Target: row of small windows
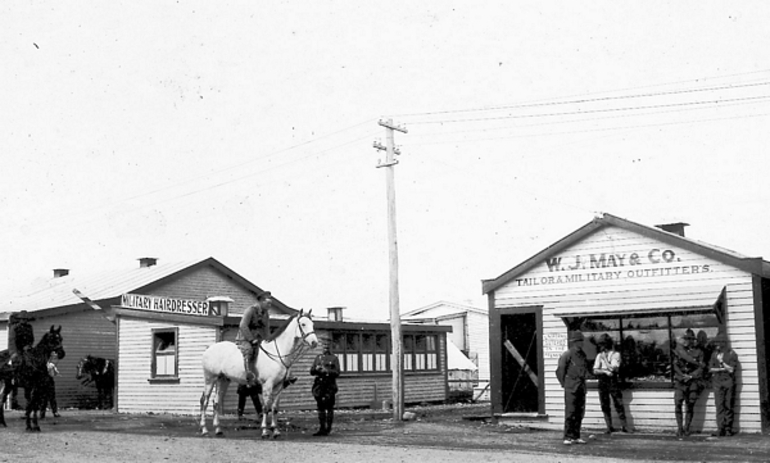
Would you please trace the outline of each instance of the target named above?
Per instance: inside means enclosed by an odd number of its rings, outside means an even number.
[[[332,352],[338,355],[342,372],[388,372],[392,363],[392,357],[389,334],[357,332],[355,333],[333,333],[332,338]],[[405,371],[425,371],[438,370],[437,335],[419,334],[408,334],[403,336],[403,367]],[[151,378],[169,378],[178,376],[177,328],[153,330],[153,344],[151,374]]]

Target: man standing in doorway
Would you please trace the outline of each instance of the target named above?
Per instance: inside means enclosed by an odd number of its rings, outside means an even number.
[[[256,367],[256,359],[258,355],[259,345],[262,341],[268,338],[270,333],[270,323],[269,310],[272,305],[272,299],[270,291],[264,291],[257,297],[257,303],[246,309],[242,317],[237,335],[235,340],[244,357],[244,366],[246,373],[247,384],[251,386],[255,384],[257,376]]]
[[[677,423],[677,437],[681,439],[690,435],[690,426],[693,418],[695,405],[703,388],[702,382],[705,368],[703,351],[696,346],[696,337],[692,329],[688,329],[680,339],[680,344],[674,349],[673,368],[674,373],[675,403],[675,415]],[[684,403],[686,409],[683,421],[682,407]]]
[[[587,443],[581,437],[581,427],[585,411],[586,395],[586,379],[588,372],[588,364],[586,356],[582,348],[584,337],[581,331],[574,331],[569,335],[570,348],[562,354],[559,360],[556,375],[561,385],[564,389],[565,398],[564,445],[581,444]]]

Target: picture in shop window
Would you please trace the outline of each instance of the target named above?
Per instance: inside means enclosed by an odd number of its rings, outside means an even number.
[[[583,348],[592,365],[599,351],[597,346],[599,338],[606,333],[613,339],[616,349],[620,352],[622,360],[620,375],[625,381],[635,383],[673,383],[672,352],[688,328],[696,334],[697,345],[705,354],[707,363],[710,352],[710,341],[724,328],[713,311],[702,313],[677,313],[642,316],[585,318],[579,325],[579,329],[584,333],[586,339]]]

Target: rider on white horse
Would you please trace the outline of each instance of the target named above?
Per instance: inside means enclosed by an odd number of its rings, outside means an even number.
[[[244,366],[247,373],[247,380],[249,385],[254,385],[256,380],[257,374],[255,368],[259,347],[261,341],[268,338],[270,333],[270,326],[269,309],[272,305],[272,299],[270,291],[264,291],[257,297],[257,303],[246,309],[241,320],[235,341],[242,353],[244,358]]]

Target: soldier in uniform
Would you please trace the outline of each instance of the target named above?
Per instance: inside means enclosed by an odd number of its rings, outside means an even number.
[[[255,368],[255,361],[258,354],[260,342],[268,338],[270,333],[270,325],[269,310],[272,305],[272,299],[270,291],[265,291],[257,297],[257,303],[248,308],[244,313],[240,323],[238,332],[235,340],[244,357],[244,365],[247,376],[247,380],[248,384],[253,386],[257,376]]]
[[[12,368],[16,368],[23,362],[25,353],[34,346],[34,331],[30,321],[35,319],[30,316],[26,310],[23,310],[18,313],[11,314],[9,318],[9,348],[11,351],[10,363]],[[19,409],[18,398],[18,389],[14,384],[11,394],[11,407],[14,409]]]
[[[585,411],[586,395],[586,378],[589,370],[586,356],[582,348],[584,337],[581,331],[573,331],[568,339],[572,344],[570,348],[562,354],[559,360],[556,375],[561,385],[564,389],[565,399],[564,445],[585,444],[585,440],[581,439],[581,426]]]
[[[312,388],[312,393],[317,403],[317,407],[320,426],[319,431],[313,434],[315,436],[325,436],[330,434],[334,417],[334,409],[338,388],[336,383],[336,379],[340,373],[339,361],[336,355],[332,354],[330,345],[331,341],[327,340],[324,347],[323,352],[316,357],[309,373],[315,378]]]
[[[685,333],[680,339],[680,343],[673,351],[674,356],[673,361],[675,400],[675,415],[677,423],[677,437],[681,438],[690,434],[690,427],[694,413],[694,407],[703,388],[702,380],[705,372],[704,353],[696,345],[696,338],[692,329],[687,329]],[[683,421],[682,410],[683,403],[686,411]]]
[[[712,383],[714,391],[718,430],[716,436],[730,436],[734,434],[733,425],[736,384],[735,379],[735,374],[739,364],[737,354],[728,346],[727,337],[724,333],[720,333],[712,340],[713,350],[709,365],[709,370],[712,375]]]
[[[237,389],[238,399],[237,412],[237,416],[239,420],[243,419],[244,412],[247,398],[250,398],[255,410],[258,420],[262,412],[262,407],[259,395],[261,392],[261,384],[256,384],[252,386],[248,385],[239,385]]]

